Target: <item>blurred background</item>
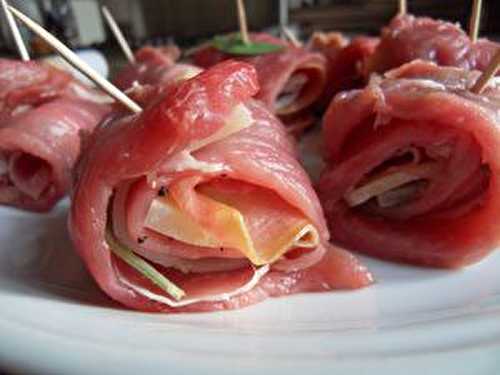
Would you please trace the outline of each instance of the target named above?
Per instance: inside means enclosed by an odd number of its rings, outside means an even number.
[[[175,42],[182,46],[188,46],[212,37],[216,33],[232,31],[237,28],[235,0],[15,0],[10,0],[10,3],[42,24],[48,29],[74,48],[96,48],[108,55],[120,57],[117,46],[104,24],[100,11],[100,6],[105,5],[111,10],[132,46],[136,47],[148,43],[155,45],[171,42]],[[397,0],[245,0],[249,24],[252,30],[278,30],[279,22],[291,25],[304,37],[316,30],[338,30],[349,33],[359,33],[378,34],[382,26],[387,23],[396,12]],[[417,15],[427,15],[458,22],[466,27],[473,0],[409,0],[409,11]],[[500,35],[500,0],[483,0],[484,12],[481,27],[481,34]],[[3,55],[15,52],[2,14],[0,41],[0,51]],[[23,28],[23,35],[33,54],[42,54],[50,52],[43,43]]]

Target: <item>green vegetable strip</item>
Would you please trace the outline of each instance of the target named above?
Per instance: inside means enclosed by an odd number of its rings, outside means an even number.
[[[179,302],[182,298],[186,295],[184,291],[165,277],[147,262],[135,254],[130,250],[117,242],[111,233],[107,229],[106,234],[106,240],[112,252],[160,288]]]
[[[226,36],[215,36],[212,42],[214,47],[219,50],[226,53],[236,55],[257,55],[277,52],[283,50],[283,46],[278,45],[269,43],[261,42],[251,42],[247,44],[244,43],[239,33],[237,34],[233,34]]]

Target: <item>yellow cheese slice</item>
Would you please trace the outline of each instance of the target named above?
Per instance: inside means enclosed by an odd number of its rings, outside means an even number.
[[[416,181],[430,177],[438,171],[439,166],[437,163],[429,162],[430,163],[418,164],[412,164],[398,167],[394,167],[372,178],[365,184],[347,193],[344,198],[350,207],[358,206],[366,202],[372,198],[376,197],[389,191],[400,187],[411,182]]]
[[[313,248],[319,245],[319,236],[315,228],[299,211],[277,197],[275,193],[263,188],[253,186],[249,189],[240,191],[223,191],[217,190],[217,186],[206,185],[199,188],[196,193],[198,202],[203,208],[203,212],[211,212],[209,226],[202,227],[198,220],[182,212],[174,201],[168,197],[159,197],[153,200],[146,218],[146,227],[160,233],[188,244],[207,247],[224,247],[238,250],[255,265],[262,265],[274,262],[289,250],[297,247],[306,248]]]
[[[241,183],[242,189],[225,189],[220,186],[207,184],[196,189],[196,202],[203,212],[211,212],[210,218],[194,217],[181,210],[179,204],[168,196],[154,198],[149,208],[145,223],[145,227],[187,244],[212,248],[223,247],[238,250],[255,265],[267,264],[276,260],[289,250],[297,247],[306,248],[315,248],[319,243],[319,235],[315,227],[305,218],[301,212],[285,202],[275,193],[267,189],[247,184]],[[251,125],[254,121],[250,111],[245,105],[241,104],[235,107],[226,120],[226,125],[210,137],[192,143],[187,150],[188,154],[209,144],[225,138]]]
[[[174,201],[168,196],[155,198],[151,204],[146,217],[145,226],[146,227],[174,239],[191,245],[200,246],[215,247],[220,246],[218,241],[212,235],[191,219],[191,217],[182,212]]]
[[[290,249],[297,247],[313,248],[319,244],[319,236],[313,225],[306,219],[300,211],[292,207],[284,201],[274,192],[264,188],[241,183],[241,188],[228,191],[209,184],[198,188],[200,198],[206,201],[207,206],[212,205],[216,210],[216,228],[218,236],[226,246],[240,250],[253,264],[260,265],[274,262]]]
[[[194,66],[186,65],[184,68],[183,73],[182,71],[183,74],[176,77],[175,78],[174,83],[176,83],[193,78],[195,77],[203,71],[202,69]]]

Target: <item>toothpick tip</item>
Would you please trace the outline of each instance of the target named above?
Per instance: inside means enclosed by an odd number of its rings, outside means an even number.
[[[13,17],[8,4],[6,0],[1,0],[1,6],[3,10],[11,33],[13,38],[20,57],[24,61],[29,61],[30,57],[21,35],[20,31]]]
[[[104,78],[60,41],[41,26],[24,14],[13,7],[8,6],[12,13],[17,18],[42,39],[56,52],[70,64],[92,81],[105,92],[130,110],[135,113],[140,113],[142,108],[110,82]]]
[[[500,69],[500,47],[494,56],[485,70],[476,82],[471,91],[477,94],[481,94],[488,85],[489,81],[497,74]]]
[[[101,7],[104,18],[112,33],[130,64],[135,64],[136,60],[134,55],[124,35],[113,16],[107,7],[104,5]]]
[[[302,42],[299,41],[295,35],[288,27],[284,26],[282,26],[282,29],[283,33],[288,40],[290,41],[293,46],[299,48],[303,46]]]

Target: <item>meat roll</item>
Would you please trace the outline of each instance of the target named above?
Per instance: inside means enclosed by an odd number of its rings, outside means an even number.
[[[199,73],[201,69],[190,64],[176,63],[180,55],[180,50],[174,46],[158,48],[148,46],[140,49],[135,53],[136,63],[126,65],[123,69],[119,71],[113,81],[116,86],[124,91],[130,90],[135,85],[162,85],[171,83],[172,81],[190,78]]]
[[[58,200],[64,196],[70,185],[72,169],[80,153],[82,136],[91,133],[95,127],[110,110],[109,106],[102,103],[107,99],[96,91],[74,80],[69,74],[35,62],[25,62],[1,59],[0,64],[0,204],[13,206],[24,209],[43,212],[51,209]]]
[[[302,48],[295,47],[282,40],[263,33],[255,33],[250,35],[253,42],[263,42],[282,46],[283,50],[278,52],[249,57],[233,56],[224,53],[213,47],[204,48],[195,53],[193,57],[194,63],[201,67],[206,68],[226,59],[233,58],[250,63],[256,68],[260,89],[255,98],[262,101],[267,107],[283,121],[289,131],[296,134],[300,134],[306,128],[314,124],[315,118],[313,114],[315,105],[320,99],[325,87],[327,78],[326,65],[326,59],[319,53],[312,52]]]
[[[241,62],[227,61],[171,88],[162,99],[146,106],[143,114],[122,116],[100,127],[79,167],[70,216],[70,231],[76,248],[99,285],[110,297],[129,307],[143,311],[192,312],[241,308],[269,297],[309,291],[325,291],[338,288],[358,288],[372,283],[371,275],[354,257],[342,250],[326,245],[329,237],[319,202],[304,171],[296,160],[295,145],[277,119],[260,103],[250,98],[258,91],[257,76],[253,66]]]
[[[415,61],[387,73],[383,80],[375,77],[365,89],[342,93],[333,100],[324,118],[325,160],[328,165],[321,176],[319,192],[334,241],[348,248],[381,258],[426,266],[452,268],[461,267],[481,260],[500,243],[498,224],[500,217],[500,160],[497,153],[500,143],[499,123],[500,95],[499,87],[492,83],[481,96],[469,91],[481,72],[439,66],[429,62]]]
[[[334,32],[328,33],[314,33],[309,43],[309,49],[320,52],[327,58],[327,81],[320,105],[323,109],[327,107],[334,95],[341,91],[354,89],[362,87],[366,84],[365,65],[376,49],[379,43],[379,38],[375,38],[362,36],[349,40],[343,37],[341,33]]]
[[[381,41],[375,52],[368,60],[365,71],[366,76],[374,72],[382,73],[417,59],[434,62],[439,65],[458,67],[471,70],[485,70],[493,57],[494,53],[500,46],[499,44],[485,39],[481,39],[473,43],[465,32],[456,24],[425,17],[417,17],[410,15],[399,15],[392,20],[389,25],[382,30]]]

